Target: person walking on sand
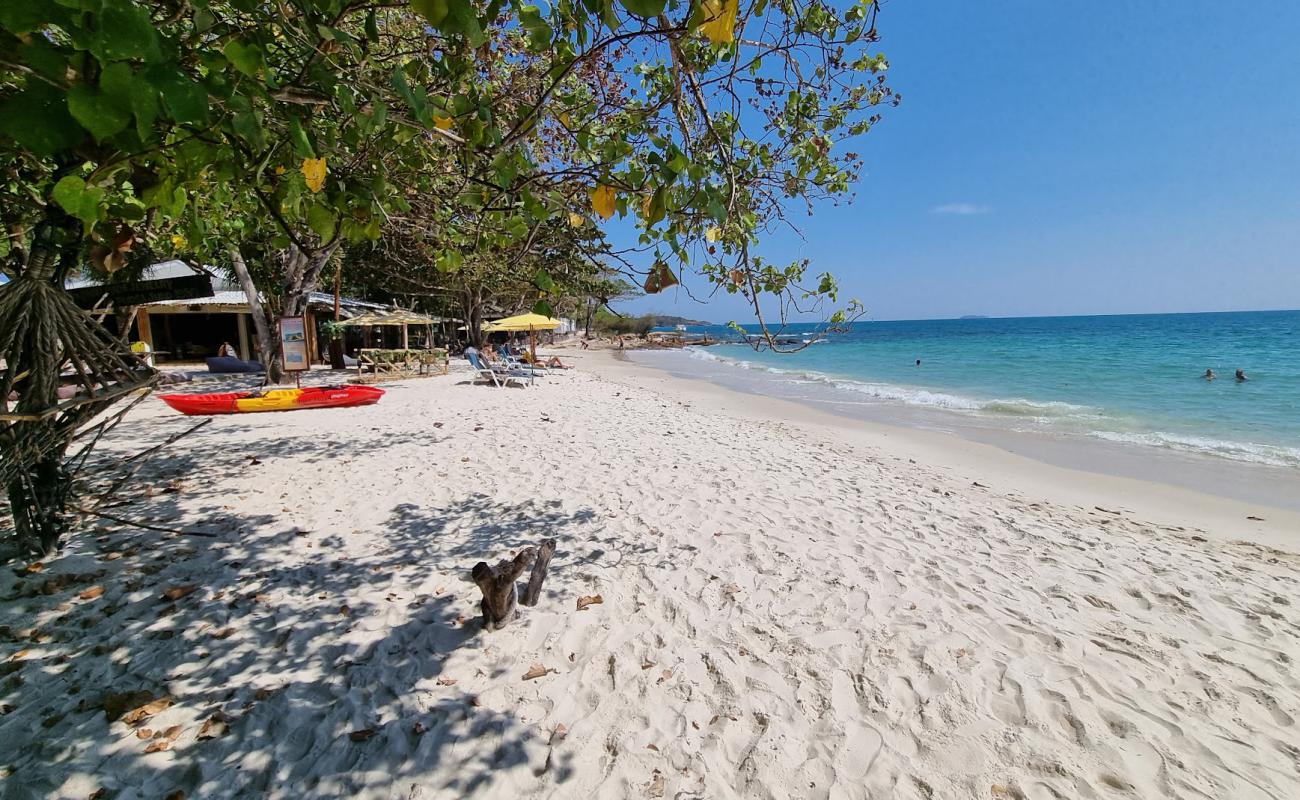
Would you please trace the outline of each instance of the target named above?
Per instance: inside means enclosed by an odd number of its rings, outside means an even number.
[[[1245,382],[1249,380],[1249,379],[1241,368],[1238,368],[1235,373],[1235,378],[1238,383]]]
[[[1211,381],[1215,380],[1216,376],[1212,369],[1207,368],[1207,369],[1203,376],[1206,381]]]

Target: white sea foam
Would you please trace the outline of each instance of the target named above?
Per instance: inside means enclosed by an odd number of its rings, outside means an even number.
[[[867,402],[900,403],[908,406],[938,409],[1002,421],[1008,427],[1023,429],[1026,423],[1033,429],[1073,433],[1122,444],[1139,445],[1282,467],[1300,467],[1300,448],[1223,440],[1208,437],[1147,430],[1134,430],[1136,421],[1122,418],[1098,408],[1056,401],[1036,401],[1023,398],[983,399],[904,385],[859,381],[812,371],[785,370],[719,355],[702,348],[688,347],[686,351],[691,358],[749,371],[759,371],[784,377],[783,383],[802,385],[821,385],[863,396]]]

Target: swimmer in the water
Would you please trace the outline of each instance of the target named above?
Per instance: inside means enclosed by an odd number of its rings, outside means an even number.
[[[1214,380],[1217,377],[1212,369],[1207,369],[1203,377],[1205,380],[1210,381]]]
[[[1235,374],[1235,378],[1237,382],[1245,382],[1249,380],[1249,379],[1246,375],[1242,369],[1237,369]]]

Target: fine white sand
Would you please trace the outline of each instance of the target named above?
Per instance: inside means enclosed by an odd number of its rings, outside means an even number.
[[[8,568],[0,578],[0,793],[5,797],[190,797],[467,797],[1292,798],[1300,796],[1298,557],[1287,552],[1296,517],[1165,488],[1018,462],[983,446],[832,421],[793,407],[702,389],[584,352],[582,366],[520,390],[468,385],[468,374],[395,383],[375,407],[222,417],[148,463],[113,515],[218,535],[176,536],[100,521],[37,572]],[[503,631],[482,633],[470,567],[548,538],[560,541],[541,603]],[[119,460],[195,423],[150,398],[102,446]],[[533,664],[552,671],[524,681]],[[579,596],[604,600],[577,611]]]

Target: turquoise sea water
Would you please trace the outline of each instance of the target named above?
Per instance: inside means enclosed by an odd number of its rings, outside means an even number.
[[[1300,311],[1034,318],[1007,318],[863,323],[793,355],[758,351],[743,343],[688,349],[688,354],[661,354],[680,370],[743,375],[747,390],[831,403],[859,403],[923,408],[988,425],[1089,437],[1288,467],[1300,467]],[[1251,380],[1241,384],[1233,379],[1236,368],[1244,369]],[[1201,377],[1208,367],[1219,375],[1212,383]],[[798,325],[788,331],[812,331],[816,326]],[[718,334],[723,328],[691,328]]]

